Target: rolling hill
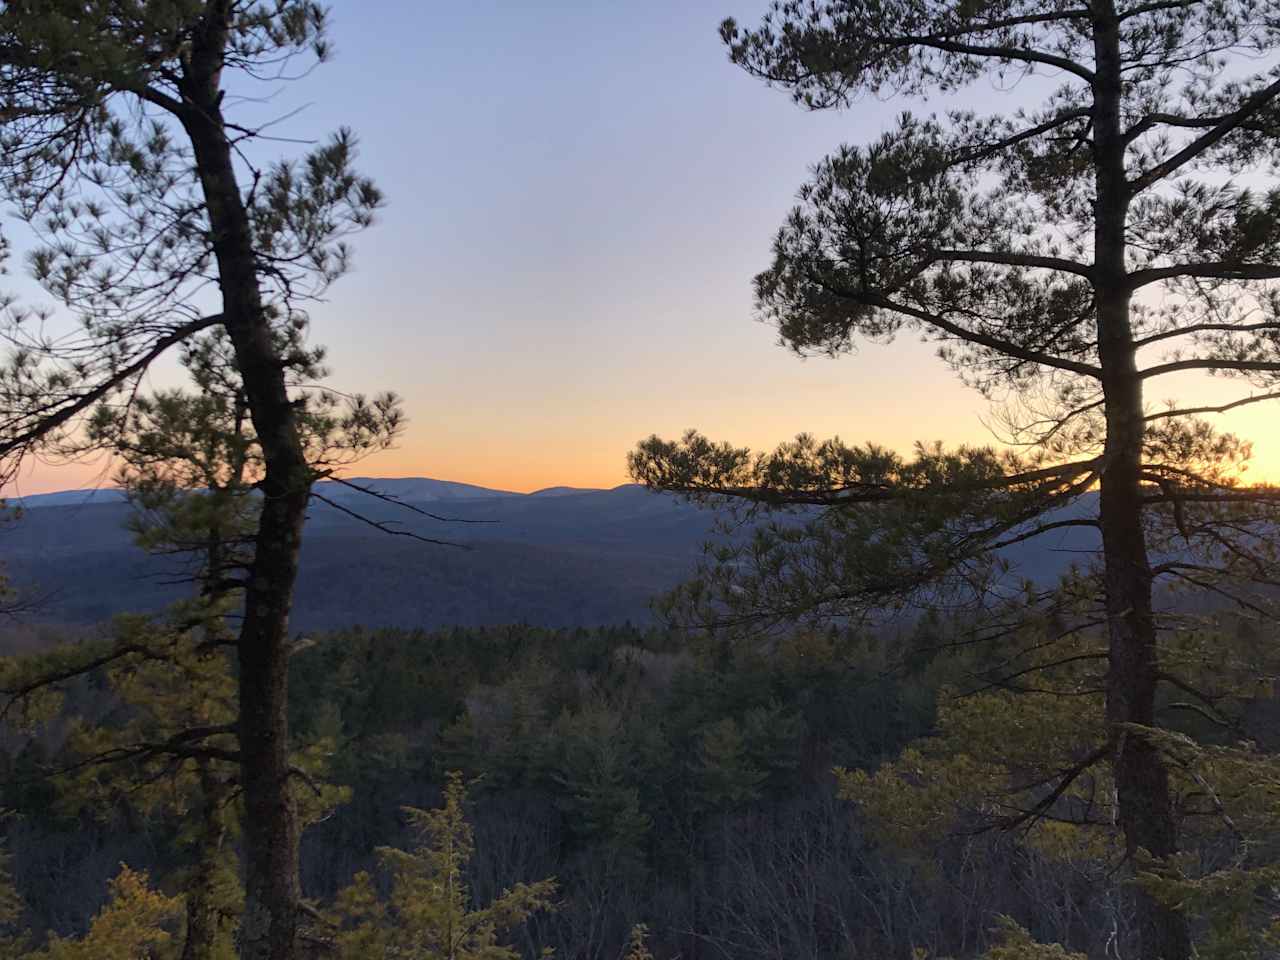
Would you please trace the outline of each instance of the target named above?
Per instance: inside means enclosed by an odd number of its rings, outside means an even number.
[[[408,506],[376,498],[332,481],[317,488],[335,506],[316,500],[310,510],[292,624],[299,631],[358,625],[425,627],[528,622],[546,626],[586,626],[650,620],[650,600],[688,577],[716,520],[712,512],[630,484],[604,491],[559,487],[524,495],[426,478],[352,480]],[[90,624],[121,612],[157,610],[185,594],[184,569],[171,558],[148,557],[133,545],[123,525],[130,509],[115,490],[78,491],[24,498],[22,519],[0,529],[0,552],[16,586],[42,601],[32,617],[51,624]],[[1051,578],[1093,545],[1089,534],[1069,531],[1034,545],[1022,545],[1011,555],[1025,575],[1041,581]],[[457,546],[431,545],[409,536],[388,535],[344,510],[404,533],[450,541]],[[442,522],[415,511],[429,511],[451,522]]]
[[[319,491],[334,503],[407,533],[451,541],[459,546],[436,546],[405,536],[390,536],[318,500],[310,510],[292,626],[306,630],[361,624],[434,627],[526,621],[559,627],[648,620],[650,599],[686,577],[714,522],[711,513],[631,485],[597,492],[564,488],[527,495],[426,479],[354,480],[424,510],[464,522],[445,524],[338,484],[323,484]],[[97,622],[119,612],[158,609],[184,594],[183,568],[172,559],[148,557],[133,545],[123,525],[130,509],[115,491],[72,492],[23,499],[21,519],[0,529],[0,552],[15,584],[28,595],[43,598],[35,617],[47,622],[74,624]]]

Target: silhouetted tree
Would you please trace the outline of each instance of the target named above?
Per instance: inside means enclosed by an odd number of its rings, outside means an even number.
[[[345,235],[368,224],[381,199],[376,187],[352,171],[353,139],[345,130],[297,162],[257,169],[246,146],[262,134],[228,116],[227,85],[285,77],[296,54],[325,55],[325,8],[309,0],[166,0],[149,3],[32,1],[6,4],[0,14],[0,117],[3,121],[3,186],[44,242],[30,257],[34,275],[80,321],[77,333],[60,337],[12,308],[4,330],[14,349],[0,377],[0,462],[9,477],[24,453],[71,439],[85,414],[106,400],[126,401],[138,380],[163,352],[215,327],[226,333],[262,461],[255,483],[261,495],[238,637],[240,781],[245,803],[246,905],[239,936],[243,958],[294,958],[298,917],[298,817],[291,792],[287,717],[288,621],[306,507],[315,475],[300,430],[301,411],[288,372],[307,362],[282,332],[348,265]]]
[[[1163,660],[1153,583],[1172,580],[1259,609],[1256,589],[1276,583],[1265,529],[1255,525],[1275,493],[1238,487],[1236,469],[1248,445],[1196,418],[1280,396],[1280,321],[1274,281],[1280,277],[1280,198],[1272,166],[1280,134],[1280,81],[1266,58],[1280,46],[1280,18],[1271,4],[1252,1],[1031,0],[784,0],[752,31],[726,20],[721,31],[733,61],[813,109],[848,107],[861,96],[946,94],[982,78],[1009,85],[1032,76],[1053,82],[1041,105],[987,118],[962,109],[926,118],[904,115],[896,128],[865,147],[845,147],[820,163],[776,239],[772,266],[756,278],[757,304],[792,349],[835,354],[909,330],[931,340],[964,381],[1005,404],[1006,427],[1027,454],[921,449],[911,462],[879,449],[801,440],[762,457],[690,434],[675,444],[651,438],[631,458],[635,478],[662,489],[826,508],[820,521],[782,524],[748,544],[729,545],[709,576],[684,598],[721,624],[865,614],[915,596],[987,591],[998,568],[998,549],[1067,526],[1097,527],[1102,539],[1095,620],[1105,626],[1106,759],[1112,763],[1127,854],[1171,864],[1179,843],[1166,754],[1155,731],[1158,689],[1167,682],[1197,694],[1193,680]],[[1187,917],[1177,906],[1139,891],[1141,957],[1180,960],[1192,955]],[[1253,391],[1220,405],[1153,408],[1145,399],[1152,386],[1193,370],[1244,380]],[[1066,509],[1096,487],[1100,494],[1094,515]],[[1077,758],[1060,773],[1066,783],[1081,769]],[[1030,598],[1032,607],[1058,603],[1047,594]]]
[[[247,415],[248,404],[226,335],[211,331],[192,340],[181,353],[195,391],[165,390],[121,406],[104,403],[96,409],[80,442],[92,449],[108,448],[123,462],[115,478],[134,509],[130,522],[140,548],[175,559],[174,577],[194,582],[196,594],[161,617],[120,617],[102,639],[75,642],[0,662],[0,688],[11,698],[4,708],[29,707],[32,700],[46,695],[89,674],[100,674],[124,722],[89,724],[72,712],[66,749],[72,756],[59,780],[64,803],[110,814],[123,807],[141,813],[188,813],[191,818],[178,837],[191,863],[183,881],[186,916],[182,960],[215,960],[228,950],[243,900],[234,845],[239,752],[236,679],[226,651],[236,644],[232,618],[240,611],[261,501],[254,489],[262,470],[261,450]],[[303,348],[300,323],[281,330],[282,348],[298,358],[289,375],[311,387],[299,404],[300,431],[310,466],[320,474],[389,443],[400,421],[395,405],[345,404],[317,384],[324,375],[318,351]],[[294,753],[294,775],[304,822],[330,810],[342,793],[316,782],[325,745],[311,742]]]

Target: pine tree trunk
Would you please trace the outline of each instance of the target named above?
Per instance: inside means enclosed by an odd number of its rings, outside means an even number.
[[[1141,472],[1145,426],[1142,390],[1130,317],[1131,295],[1126,278],[1126,223],[1129,201],[1120,110],[1122,84],[1119,26],[1111,1],[1095,4],[1094,132],[1097,167],[1095,222],[1095,283],[1100,361],[1103,373],[1107,438],[1101,481],[1100,510],[1109,641],[1109,672],[1106,685],[1106,717],[1117,743],[1113,761],[1119,820],[1130,859],[1141,849],[1160,861],[1177,853],[1177,833],[1167,768],[1159,752],[1140,736],[1124,734],[1122,724],[1154,726],[1158,660],[1152,598],[1152,578],[1143,523]],[[1137,890],[1140,960],[1188,960],[1192,955],[1187,917]]]
[[[202,818],[196,865],[186,891],[186,932],[181,960],[214,960],[222,918],[221,913],[222,906],[217,901],[217,887],[226,830],[224,822],[225,786],[203,765],[200,772],[202,805],[201,814]]]
[[[288,624],[311,478],[286,385],[283,365],[262,300],[249,219],[235,174],[231,147],[223,126],[220,83],[232,6],[227,0],[209,0],[181,85],[185,109],[180,118],[191,140],[208,212],[223,301],[224,323],[234,349],[263,459],[262,506],[238,643],[241,779],[245,805],[245,909],[239,933],[242,960],[295,960],[299,902],[299,822],[289,780],[288,693]]]

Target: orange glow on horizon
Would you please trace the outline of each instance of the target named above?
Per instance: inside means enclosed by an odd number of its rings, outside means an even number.
[[[431,397],[408,401],[410,422],[397,447],[371,456],[342,470],[344,476],[426,477],[521,493],[557,486],[607,489],[630,482],[625,458],[638,441],[652,433],[673,440],[692,425],[712,439],[767,450],[805,430],[820,438],[837,436],[849,443],[875,442],[908,455],[915,441],[999,446],[987,427],[989,407],[951,379],[937,376],[933,358],[913,344],[892,347],[895,364],[871,351],[842,363],[797,364],[768,380],[757,374],[757,383],[736,386],[718,383],[709,388],[690,379],[691,389],[654,392],[651,383],[611,391],[575,385],[573,403],[551,392],[534,398],[486,397],[485,402],[451,409],[446,417],[413,414],[436,405]],[[1213,419],[1215,427],[1254,440],[1254,456],[1239,477],[1246,484],[1280,484],[1280,444],[1273,443],[1275,404],[1259,404]],[[0,496],[11,497],[112,485],[112,470],[105,456],[85,463],[32,462]],[[1201,383],[1187,382],[1176,394],[1184,405],[1218,399]],[[903,391],[903,380],[920,386]]]
[[[618,467],[609,470],[605,457],[586,457],[575,467],[530,462],[522,469],[488,469],[467,464],[461,456],[445,458],[420,456],[397,450],[376,455],[343,471],[343,475],[388,478],[426,477],[517,493],[530,493],[550,487],[564,486],[588,489],[609,489],[632,482],[625,469],[625,452],[612,458]],[[0,497],[12,498],[71,490],[114,486],[111,470],[104,470],[100,463],[47,466],[26,472],[12,487],[0,491]],[[1242,486],[1280,486],[1280,463],[1275,456],[1254,459],[1239,476]]]

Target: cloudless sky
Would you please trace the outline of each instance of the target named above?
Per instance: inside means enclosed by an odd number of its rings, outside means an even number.
[[[742,445],[771,446],[802,431],[907,449],[913,441],[989,442],[987,405],[960,385],[928,347],[909,337],[838,359],[801,359],[776,344],[776,331],[752,320],[751,277],[769,263],[771,240],[813,164],[843,142],[866,142],[888,127],[909,102],[866,100],[847,113],[807,113],[728,62],[716,28],[725,15],[753,24],[765,7],[763,0],[597,0],[593,2],[338,0],[333,6],[334,59],[249,112],[264,117],[306,107],[275,130],[288,136],[318,138],[342,124],[354,128],[361,142],[361,166],[386,192],[389,203],[373,229],[355,238],[355,270],[312,310],[314,339],[329,345],[334,386],[354,390],[394,389],[405,397],[410,424],[397,449],[371,458],[353,471],[367,475],[423,475],[518,490],[554,485],[611,486],[626,481],[625,454],[650,432],[673,438],[688,426]],[[98,466],[38,467],[23,479],[22,493],[81,486],[103,470]],[[1256,474],[1280,476],[1265,447],[1264,410],[1223,421],[1260,442]],[[983,80],[961,98],[979,109],[997,109],[1003,96]]]

